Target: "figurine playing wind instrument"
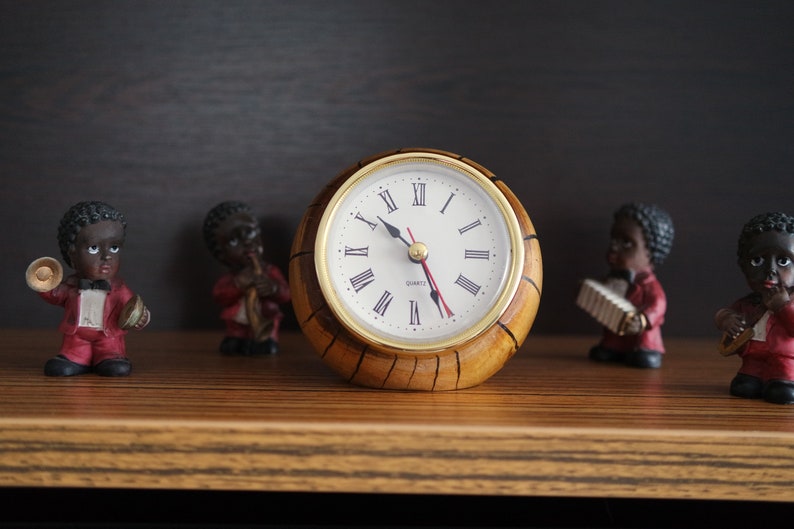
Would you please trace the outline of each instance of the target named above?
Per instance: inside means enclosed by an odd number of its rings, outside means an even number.
[[[128,376],[131,371],[131,364],[126,354],[124,337],[129,329],[141,330],[150,322],[150,314],[139,296],[135,295],[118,275],[126,230],[125,217],[110,205],[95,201],[75,203],[63,216],[58,229],[58,240],[62,256],[66,263],[74,268],[75,273],[63,280],[63,269],[57,259],[45,257],[34,260],[27,269],[26,282],[48,303],[63,306],[66,312],[58,329],[64,334],[60,353],[45,364],[44,371],[47,376],[72,376],[93,372],[102,376]]]
[[[283,315],[278,305],[291,301],[288,283],[278,268],[264,261],[260,225],[247,204],[235,201],[227,201],[219,204],[209,211],[204,220],[203,229],[204,240],[209,250],[216,259],[228,268],[228,272],[220,277],[213,287],[213,298],[222,307],[221,316],[226,326],[225,335],[220,345],[220,352],[224,354],[257,355],[277,353],[279,328]]]

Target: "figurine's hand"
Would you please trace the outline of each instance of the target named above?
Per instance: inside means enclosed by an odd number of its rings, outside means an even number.
[[[631,335],[638,335],[645,329],[646,325],[646,320],[644,316],[640,313],[634,315],[631,319],[627,321],[624,327],[624,334]]]
[[[715,323],[718,329],[723,332],[734,338],[738,337],[746,328],[747,324],[743,315],[737,312],[727,309],[721,309],[715,316]]]
[[[243,291],[256,286],[258,279],[262,277],[262,275],[257,273],[252,267],[245,267],[235,275],[234,281],[237,287]]]
[[[267,297],[276,294],[278,290],[278,285],[276,282],[265,276],[258,275],[253,277],[251,285],[256,289],[257,293],[260,297]]]
[[[764,289],[761,293],[762,301],[767,308],[768,309],[774,312],[786,305],[791,301],[790,294],[784,285],[779,283],[772,288]]]

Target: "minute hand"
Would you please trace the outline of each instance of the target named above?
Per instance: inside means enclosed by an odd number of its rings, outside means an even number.
[[[420,262],[424,270],[427,277],[431,283],[431,297],[433,297],[435,302],[435,296],[439,299],[446,313],[447,317],[452,317],[454,314],[448,306],[445,301],[439,290],[427,263],[425,258],[421,258]],[[407,228],[407,230],[412,242],[416,242],[410,228]]]

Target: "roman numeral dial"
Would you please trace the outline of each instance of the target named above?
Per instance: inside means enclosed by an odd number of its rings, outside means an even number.
[[[430,344],[446,345],[469,335],[470,329],[493,324],[494,309],[501,301],[506,290],[514,288],[514,239],[504,206],[489,190],[489,184],[454,166],[407,159],[363,176],[348,188],[331,212],[325,227],[326,240],[321,247],[323,274],[334,307],[345,320],[365,337],[407,348],[426,348]]]

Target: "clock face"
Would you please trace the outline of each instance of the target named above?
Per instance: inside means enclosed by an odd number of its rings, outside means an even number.
[[[339,320],[368,343],[406,351],[430,352],[451,347],[472,339],[493,325],[511,301],[521,277],[524,249],[520,226],[508,202],[490,179],[471,166],[454,159],[429,154],[408,153],[384,158],[352,175],[330,200],[320,221],[315,248],[315,265],[320,286],[331,309]]]

